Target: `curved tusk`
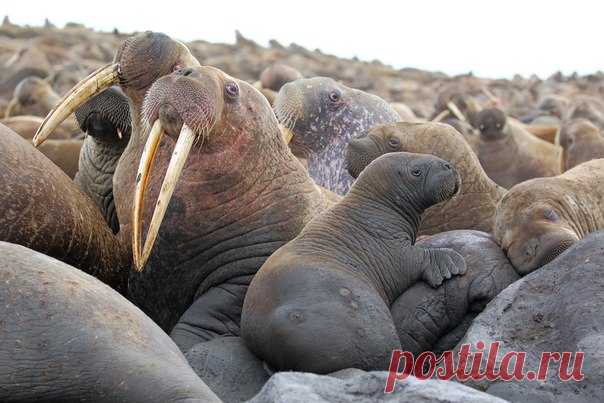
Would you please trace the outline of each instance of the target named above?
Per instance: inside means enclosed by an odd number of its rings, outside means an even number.
[[[466,121],[466,118],[458,108],[456,104],[451,101],[450,100],[447,104],[448,109],[452,112],[455,117],[461,121]]]
[[[447,109],[442,110],[437,116],[432,119],[433,122],[440,122],[449,115],[450,115],[450,111]]]
[[[184,123],[182,128],[172,154],[154,211],[149,227],[142,253],[139,258],[135,257],[135,269],[141,272],[150,255],[171,198],[192,147],[197,137],[193,131]],[[149,164],[141,159],[141,165],[150,167],[153,159],[146,155],[146,159],[150,160]],[[138,218],[140,223],[140,216],[142,210],[140,206],[142,199],[137,199],[134,204],[139,203]],[[143,184],[142,194],[140,197],[144,196],[144,188],[146,184]],[[136,228],[140,228],[140,224]],[[135,204],[135,210],[137,209]]]
[[[17,98],[13,98],[9,103],[6,108],[4,115],[5,120],[6,119],[10,117],[11,117],[13,110],[17,104],[18,103]]]
[[[72,113],[89,99],[109,87],[119,82],[119,64],[113,63],[97,70],[81,81],[68,92],[63,97],[59,103],[48,114],[38,129],[33,139],[34,146],[38,146],[43,143],[62,122]]]
[[[280,124],[279,123],[279,127],[281,131],[282,136],[286,144],[289,144],[294,136],[294,134],[291,130],[284,126]]]
[[[156,120],[152,127],[143,151],[137,172],[135,188],[135,194],[132,221],[133,225],[132,236],[132,242],[133,258],[136,270],[143,267],[141,260],[142,256],[141,249],[142,217],[142,212],[144,208],[144,201],[145,193],[153,163],[160,142],[163,135],[163,129],[159,120]]]

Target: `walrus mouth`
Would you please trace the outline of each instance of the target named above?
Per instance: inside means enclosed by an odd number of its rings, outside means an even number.
[[[133,257],[135,270],[142,271],[150,255],[171,198],[193,145],[198,136],[184,122],[169,163],[153,213],[143,248],[141,251],[142,228],[142,214],[144,207],[145,194],[158,147],[164,133],[159,119],[154,122],[143,151],[137,172],[132,220],[133,225],[132,240]]]

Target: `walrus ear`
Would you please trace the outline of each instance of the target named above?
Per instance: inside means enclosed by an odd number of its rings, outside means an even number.
[[[119,82],[119,65],[114,63],[105,66],[97,70],[81,81],[68,92],[63,97],[57,106],[50,111],[38,129],[33,139],[33,143],[36,147],[42,144],[62,122],[78,108],[94,96]]]

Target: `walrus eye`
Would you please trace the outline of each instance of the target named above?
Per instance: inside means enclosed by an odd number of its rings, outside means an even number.
[[[225,85],[225,92],[228,97],[232,99],[237,98],[239,94],[239,86],[234,82],[227,82]]]
[[[481,131],[484,131],[485,127],[484,124],[482,124],[479,126],[479,130]]]
[[[391,148],[396,149],[398,149],[400,145],[400,140],[396,137],[391,137],[388,142],[388,144]]]
[[[411,171],[411,173],[412,175],[417,177],[421,176],[422,172],[419,168],[416,168]]]
[[[499,124],[496,124],[496,128],[499,129],[501,128],[501,124],[497,123]]]
[[[331,102],[336,103],[340,101],[341,97],[340,93],[339,92],[334,90],[330,92],[328,97]]]
[[[554,210],[550,209],[545,209],[543,213],[544,218],[551,221],[557,221],[559,220],[559,216],[558,215]]]

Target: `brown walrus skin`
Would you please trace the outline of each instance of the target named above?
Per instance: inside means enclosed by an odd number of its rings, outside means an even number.
[[[516,184],[533,178],[554,176],[560,174],[560,158],[561,148],[538,138],[525,130],[520,123],[506,117],[500,109],[492,109],[485,109],[478,113],[476,120],[476,126],[480,131],[480,135],[475,147],[480,162],[488,176],[501,186],[508,189]]]
[[[174,402],[219,402],[218,398],[193,371],[177,347],[164,332],[137,308],[109,287],[83,272],[45,255],[15,244],[0,242],[0,313],[3,323],[0,329],[0,386],[0,400],[4,402],[77,402],[83,401],[104,403],[115,402]]]
[[[241,322],[242,337],[252,352],[276,369],[328,373],[351,367],[367,370],[387,370],[392,349],[400,348],[400,343],[389,309],[391,303],[407,289],[422,280],[435,287],[452,276],[465,273],[466,267],[462,256],[449,249],[416,247],[414,243],[422,212],[430,206],[453,196],[459,190],[459,178],[455,170],[448,162],[430,155],[402,153],[389,153],[371,163],[354,184],[349,193],[337,204],[310,222],[296,238],[272,254],[253,279],[245,299]]]
[[[495,220],[494,236],[520,274],[526,274],[551,261],[575,243],[590,233],[604,228],[604,159],[598,159],[581,164],[557,177],[533,179],[517,185],[510,189],[498,207]]]
[[[93,275],[123,293],[126,288],[127,271],[130,264],[131,258],[127,250],[121,245],[108,228],[95,205],[73,182],[68,176],[24,139],[4,126],[0,124],[0,186],[3,190],[0,194],[0,240],[20,244],[63,261]]]
[[[418,235],[430,235],[458,229],[472,229],[487,232],[492,232],[496,207],[506,190],[497,185],[486,175],[473,151],[460,133],[449,125],[434,123],[405,123],[401,122],[377,126],[371,130],[367,137],[353,140],[349,144],[346,157],[349,171],[353,177],[357,177],[368,164],[382,154],[401,151],[413,153],[431,154],[450,162],[459,173],[462,185],[459,193],[449,200],[427,209],[422,218]]]
[[[41,145],[38,149],[43,154],[49,159],[71,178],[73,179],[78,171],[78,162],[83,142],[83,140],[50,140]]]
[[[580,118],[564,122],[559,132],[557,141],[563,149],[562,156],[562,172],[566,171],[582,163],[593,159],[604,158],[604,137],[598,127],[586,119]]]

